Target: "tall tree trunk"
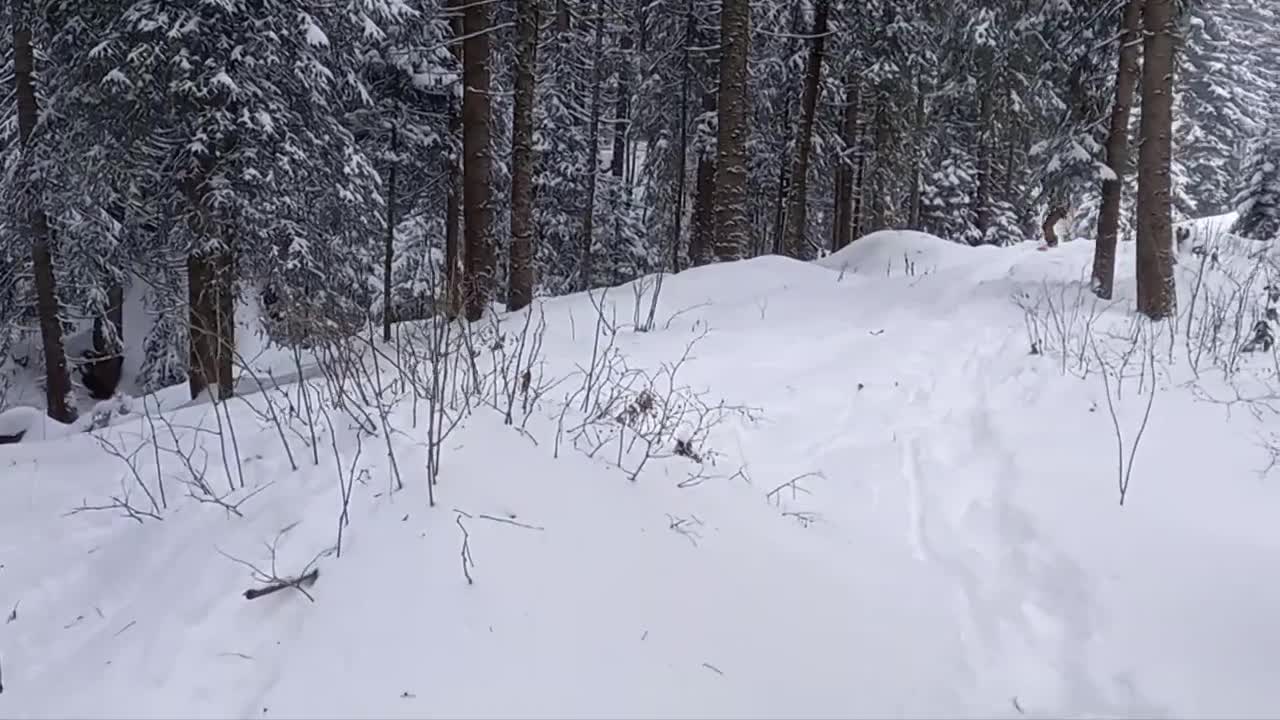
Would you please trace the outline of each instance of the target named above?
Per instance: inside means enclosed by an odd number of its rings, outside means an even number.
[[[1143,0],[1128,0],[1123,13],[1120,38],[1119,65],[1106,149],[1106,162],[1111,174],[1102,182],[1102,198],[1099,212],[1092,279],[1093,290],[1100,299],[1111,299],[1113,294],[1115,259],[1124,182],[1130,170],[1129,126],[1134,94],[1139,78],[1142,34],[1141,24]]]
[[[874,114],[874,141],[872,177],[869,190],[870,198],[870,230],[876,231],[888,228],[890,224],[890,212],[889,195],[892,182],[888,160],[892,155],[890,146],[893,139],[886,99],[882,90],[877,90],[878,97]]]
[[[465,260],[464,299],[466,320],[474,322],[481,319],[494,295],[496,267],[496,251],[490,232],[490,141],[489,118],[490,107],[489,38],[489,4],[481,2],[468,2],[463,13],[464,54],[463,73],[464,88],[462,113],[463,129],[463,211],[465,226]]]
[[[845,95],[844,100],[842,128],[842,139],[844,146],[844,154],[837,166],[836,178],[835,205],[836,214],[833,229],[832,245],[834,250],[839,250],[852,242],[853,222],[853,196],[854,182],[853,167],[858,143],[857,126],[860,84],[852,66],[847,70],[844,86]]]
[[[36,192],[28,196],[31,205],[27,208],[37,312],[41,332],[45,369],[46,410],[50,417],[61,422],[72,422],[77,414],[69,401],[72,389],[64,347],[47,218]],[[34,79],[34,57],[29,9],[25,0],[16,0],[11,8],[14,25],[14,71],[19,137],[24,153],[29,152],[30,138],[39,116]]]
[[[536,54],[538,38],[538,0],[517,0],[517,36],[514,98],[512,128],[511,231],[511,251],[507,308],[512,311],[526,307],[532,302],[534,286],[533,217],[533,180],[536,157],[533,145],[536,68]]]
[[[682,39],[683,51],[679,129],[679,143],[676,161],[677,168],[675,198],[675,215],[673,225],[672,248],[671,260],[673,273],[681,272],[680,261],[687,178],[688,132],[689,119],[688,114],[690,79],[692,71],[689,47],[695,36],[693,6],[693,0],[688,0],[685,31]]]
[[[1137,294],[1139,311],[1154,320],[1170,317],[1175,310],[1171,205],[1172,97],[1175,47],[1175,0],[1146,0],[1143,15],[1145,35],[1143,57],[1140,164],[1138,177]]]
[[[699,142],[694,193],[692,227],[689,249],[689,259],[692,266],[701,266],[713,262],[716,227],[714,198],[716,173],[716,150]],[[701,114],[705,116],[716,113],[718,105],[718,72],[719,52],[714,50],[704,54],[702,60],[698,63],[699,83],[702,90],[701,101]],[[715,39],[696,22],[691,1],[689,8],[689,33],[695,46],[707,47],[716,45]]]
[[[625,162],[628,151],[628,144],[630,101],[630,68],[632,41],[630,32],[625,27],[620,41],[621,55],[617,62],[615,113],[613,124],[613,143],[611,161],[611,174],[620,181],[623,177]]]
[[[915,132],[911,188],[909,200],[908,227],[917,230],[921,227],[923,196],[923,178],[927,161],[927,133],[925,112],[926,96],[926,82],[923,75],[918,75],[914,86],[915,102],[913,125]]]
[[[234,262],[230,236],[226,226],[216,219],[208,201],[207,181],[215,165],[214,158],[207,156],[200,159],[200,173],[183,179],[181,186],[191,208],[190,223],[196,246],[188,253],[189,379],[190,396],[194,399],[214,385],[218,390],[215,400],[225,400],[233,394],[232,370],[234,351]]]
[[[601,59],[603,40],[603,0],[596,0],[593,37],[591,98],[585,173],[587,184],[587,194],[581,231],[581,264],[579,272],[579,289],[586,290],[592,288],[594,239],[595,205],[599,168],[599,135],[601,92]]]
[[[721,53],[718,101],[718,139],[713,202],[716,216],[715,255],[721,262],[742,259],[748,246],[751,229],[747,208],[747,146],[749,134],[747,67],[750,47],[750,0],[723,0],[721,8]]]
[[[398,162],[395,156],[398,151],[397,128],[393,125],[390,130],[390,150],[392,157],[388,173],[388,190],[386,200],[386,231],[384,252],[383,303],[383,342],[390,342],[392,337],[393,305],[393,268],[396,219],[397,169]]]
[[[446,204],[445,259],[444,277],[445,285],[443,297],[446,317],[452,320],[463,314],[462,280],[464,273],[464,254],[461,240],[462,210],[462,155],[456,156],[449,150],[448,193]],[[459,143],[462,130],[462,115],[456,105],[450,100],[448,122],[450,143]],[[451,28],[455,37],[464,36],[462,16],[466,0],[454,0],[450,4],[451,11],[455,13],[451,21]],[[460,66],[464,61],[462,44],[455,42],[450,49]]]
[[[815,0],[815,12],[812,43],[806,70],[806,77],[801,100],[801,117],[787,213],[786,253],[793,258],[808,259],[813,255],[807,236],[807,175],[812,144],[816,107],[821,88],[820,84],[824,49],[828,22],[829,0]]]

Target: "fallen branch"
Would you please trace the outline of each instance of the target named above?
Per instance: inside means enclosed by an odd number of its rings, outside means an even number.
[[[314,584],[318,577],[319,572],[318,568],[314,568],[308,572],[296,578],[281,580],[260,588],[251,588],[243,592],[245,598],[251,600],[261,597],[289,588],[297,589],[314,602],[314,598],[304,590],[304,586],[309,587]]]

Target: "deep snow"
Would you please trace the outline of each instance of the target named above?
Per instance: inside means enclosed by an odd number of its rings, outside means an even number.
[[[674,362],[699,335],[679,382],[751,412],[728,415],[698,446],[704,467],[683,456],[651,461],[634,481],[604,456],[554,446],[563,390],[550,392],[523,435],[479,408],[446,440],[436,508],[426,506],[424,431],[405,403],[395,409],[397,460],[407,487],[393,494],[385,445],[336,428],[344,464],[359,470],[341,557],[321,556],[312,601],[291,589],[247,602],[252,573],[232,557],[263,565],[276,536],[279,575],[295,574],[333,543],[341,504],[337,472],[325,453],[318,467],[295,436],[299,471],[291,471],[275,431],[238,402],[229,403],[244,464],[243,519],[176,495],[174,458],[162,459],[172,493],[163,520],[138,523],[104,511],[64,515],[81,504],[100,505],[133,477],[89,435],[0,447],[0,613],[15,612],[0,628],[0,717],[426,717],[1275,716],[1280,704],[1272,670],[1280,659],[1280,584],[1269,571],[1280,543],[1273,515],[1278,497],[1259,437],[1273,421],[1199,399],[1186,364],[1159,353],[1159,382],[1124,508],[1117,503],[1116,444],[1100,370],[1066,373],[1050,337],[1031,355],[1026,310],[1047,296],[1082,301],[1092,244],[1077,241],[1044,254],[1026,247],[969,249],[920,234],[879,232],[813,265],[771,257],[668,276],[652,333],[620,328],[615,341],[634,369]],[[545,302],[547,377],[563,376],[590,362],[598,303],[632,318],[633,286]],[[197,404],[166,412],[185,444],[204,443],[211,483],[226,484],[217,449],[211,406]],[[1097,308],[1100,357],[1125,345],[1101,330],[1130,327],[1133,246],[1123,245],[1115,305]],[[1126,441],[1131,441],[1149,397],[1132,377],[1115,403]],[[97,433],[123,448],[151,431],[136,413]],[[1196,258],[1186,254],[1179,269],[1184,285],[1195,280]],[[474,564],[463,574],[463,530]],[[157,474],[144,453],[142,476]],[[326,428],[318,450],[332,453]]]

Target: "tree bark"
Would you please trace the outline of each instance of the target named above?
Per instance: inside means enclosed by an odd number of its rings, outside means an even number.
[[[444,300],[446,317],[452,321],[463,313],[462,279],[464,274],[464,257],[461,234],[462,218],[462,158],[450,152],[450,164],[447,181],[449,186],[445,212],[446,231],[445,236]],[[451,143],[458,142],[462,131],[462,117],[456,105],[451,101],[449,105],[448,129]],[[461,16],[466,0],[453,0],[449,7],[456,14],[451,20],[451,28],[455,37],[464,36]],[[462,43],[455,42],[450,49],[460,67],[464,62]]]
[[[514,311],[526,307],[532,302],[534,286],[533,217],[533,180],[536,157],[534,149],[534,112],[538,31],[538,0],[517,0],[517,35],[514,100],[512,126],[511,240],[508,298],[508,310]]]
[[[872,175],[870,194],[871,231],[876,231],[888,228],[890,224],[890,213],[889,194],[892,183],[888,160],[892,155],[890,146],[893,141],[892,130],[883,91],[877,90],[878,98],[874,115],[875,126]]]
[[[37,194],[32,193],[27,211],[36,298],[36,308],[41,333],[45,370],[46,409],[49,417],[62,422],[72,422],[77,414],[70,401],[72,389],[63,339],[47,219]],[[39,116],[34,77],[34,55],[27,3],[23,0],[16,0],[11,9],[14,25],[14,77],[20,142],[24,153],[29,152],[31,136]]]
[[[463,13],[464,54],[463,73],[464,88],[462,113],[463,129],[463,205],[465,244],[465,278],[463,283],[466,320],[473,322],[480,320],[492,299],[495,285],[496,251],[490,233],[490,140],[489,117],[490,108],[489,37],[489,4],[481,2],[468,2]]]
[[[598,182],[599,164],[599,135],[601,92],[601,58],[603,42],[603,0],[596,0],[593,38],[591,99],[585,172],[587,184],[586,206],[583,211],[583,219],[581,231],[581,264],[579,272],[579,289],[586,290],[592,288],[595,211],[595,200]]]
[[[844,154],[837,166],[835,188],[835,214],[832,243],[833,250],[838,250],[850,244],[852,240],[853,224],[853,193],[854,185],[853,164],[858,143],[857,125],[860,83],[851,66],[846,75],[844,86],[845,93],[842,129],[842,139],[844,146]]]
[[[1171,203],[1172,98],[1175,47],[1175,0],[1146,0],[1143,13],[1145,35],[1143,57],[1140,164],[1138,177],[1137,288],[1138,310],[1155,321],[1170,317],[1175,311]]]
[[[690,78],[692,71],[689,47],[695,36],[693,6],[693,0],[687,1],[685,33],[682,40],[683,54],[679,124],[679,142],[677,150],[676,164],[675,215],[673,225],[671,260],[673,273],[680,273],[680,251],[682,242],[687,178],[687,170]]]
[[[813,38],[807,65],[805,83],[802,94],[799,134],[796,144],[796,153],[788,202],[786,244],[786,252],[791,257],[799,259],[809,259],[814,255],[807,237],[807,177],[813,138],[813,130],[817,103],[821,88],[820,84],[829,10],[829,0],[815,0]]]
[[[617,62],[616,81],[615,116],[613,123],[613,137],[611,163],[611,174],[620,181],[623,177],[626,157],[628,152],[628,141],[631,86],[629,69],[631,60],[632,37],[625,27],[620,42],[621,52]]]
[[[232,371],[234,351],[234,273],[233,252],[227,230],[214,216],[207,199],[207,181],[215,165],[213,158],[205,157],[200,160],[200,174],[183,179],[182,188],[191,208],[190,222],[197,246],[188,252],[189,378],[190,394],[193,400],[212,386],[218,387],[217,401],[229,398],[233,393]]]
[[[744,258],[751,231],[746,199],[748,175],[747,148],[749,133],[747,68],[750,46],[750,0],[723,0],[721,10],[721,55],[718,100],[718,139],[713,202],[716,217],[715,256],[723,262]]]
[[[383,263],[384,278],[383,311],[383,342],[390,342],[392,337],[393,307],[393,276],[394,245],[396,221],[397,161],[394,156],[398,151],[397,128],[393,125],[390,130],[390,150],[392,157],[388,173],[388,189],[386,201],[386,232]]]
[[[84,384],[94,399],[105,400],[113,396],[121,379],[123,359],[123,286],[117,281],[111,280],[107,290],[107,306],[104,314],[94,318],[93,326],[93,346],[92,355],[84,369]]]
[[[1143,0],[1128,0],[1122,16],[1118,73],[1106,147],[1106,163],[1113,176],[1103,180],[1101,205],[1099,211],[1092,279],[1093,292],[1101,299],[1111,299],[1113,294],[1116,248],[1119,231],[1120,210],[1125,178],[1130,172],[1129,126],[1134,94],[1139,78],[1142,31],[1141,27]]]

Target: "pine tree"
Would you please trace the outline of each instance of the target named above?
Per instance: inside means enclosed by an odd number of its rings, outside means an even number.
[[[1238,217],[1232,228],[1233,233],[1253,240],[1270,241],[1280,237],[1280,132],[1272,132],[1254,143],[1242,174],[1243,186],[1235,199]]]

